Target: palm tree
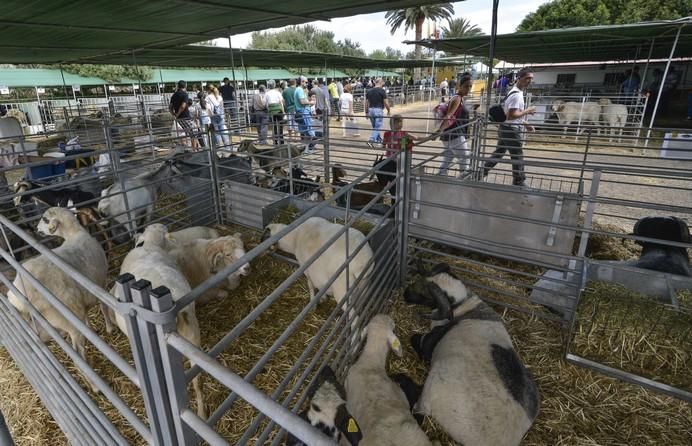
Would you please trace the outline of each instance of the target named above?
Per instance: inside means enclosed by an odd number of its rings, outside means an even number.
[[[411,29],[415,29],[415,41],[421,40],[423,23],[427,19],[433,20],[450,19],[454,13],[454,9],[452,3],[441,3],[437,5],[415,7],[388,11],[385,16],[387,24],[391,26],[391,34],[394,34],[403,25],[405,32]],[[416,44],[415,49],[416,59],[421,59],[421,49],[420,45]]]
[[[443,36],[445,38],[454,38],[484,35],[482,31],[477,25],[472,25],[468,19],[461,18],[448,19],[448,26],[442,28]]]

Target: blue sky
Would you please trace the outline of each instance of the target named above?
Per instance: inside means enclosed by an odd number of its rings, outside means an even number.
[[[366,52],[370,52],[376,49],[383,49],[388,46],[407,52],[411,50],[408,45],[402,44],[402,41],[415,38],[412,30],[405,34],[401,30],[392,37],[384,18],[385,12],[334,19],[330,22],[320,21],[311,23],[318,28],[334,32],[336,40],[342,40],[346,38],[359,42]],[[549,0],[521,0],[512,2],[508,0],[500,0],[500,5],[498,13],[498,33],[512,33],[527,14],[536,10],[542,4]],[[455,17],[463,17],[478,25],[485,33],[490,33],[491,23],[491,0],[469,0],[454,3],[455,11]],[[232,36],[233,47],[246,47],[250,40],[250,33]],[[227,46],[227,42],[220,40],[218,46]]]

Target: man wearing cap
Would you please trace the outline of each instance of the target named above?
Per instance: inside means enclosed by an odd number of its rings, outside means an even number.
[[[236,109],[237,105],[235,88],[230,82],[229,78],[226,76],[223,80],[223,84],[219,89],[223,99],[224,107],[227,111],[229,115],[229,127],[232,128],[234,133],[239,133],[236,123]]]
[[[178,87],[177,91],[172,96],[170,102],[169,109],[171,113],[175,118],[177,123],[190,138],[193,150],[198,148],[197,141],[194,134],[194,129],[188,105],[190,99],[187,93],[186,88],[187,84],[184,80],[180,80],[177,85]]]
[[[370,119],[373,130],[369,139],[368,144],[381,143],[382,139],[380,135],[380,130],[382,129],[384,121],[384,109],[385,107],[389,116],[390,112],[390,106],[387,98],[386,91],[382,88],[383,82],[381,78],[378,78],[375,83],[375,87],[368,90],[366,94],[365,109],[365,113]]]
[[[525,128],[529,133],[535,130],[526,120],[528,115],[533,115],[536,111],[535,107],[525,108],[523,93],[533,80],[534,74],[530,68],[524,67],[517,74],[517,81],[505,98],[503,107],[507,119],[498,126],[498,139],[496,149],[489,160],[484,164],[483,173],[484,177],[488,175],[489,171],[497,164],[497,160],[503,157],[505,152],[509,151],[512,163],[513,184],[517,186],[525,186],[525,165],[522,148],[522,132]]]
[[[304,88],[307,86],[307,78],[303,76],[299,77],[300,84],[295,90],[294,97],[295,113],[296,121],[300,133],[307,145],[305,149],[304,153],[309,154],[314,153],[315,141],[314,143],[315,133],[312,126],[310,107],[314,104],[307,99]]]

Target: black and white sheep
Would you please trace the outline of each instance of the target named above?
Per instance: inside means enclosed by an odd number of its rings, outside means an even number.
[[[346,392],[344,388],[339,382],[331,367],[326,366],[317,376],[308,390],[309,406],[299,415],[305,420],[338,443],[342,439],[352,446],[357,446],[362,438],[362,433],[358,424],[348,411],[346,405]],[[286,446],[307,446],[306,444],[288,432],[286,442]]]
[[[390,445],[431,446],[432,444],[412,414],[407,396],[398,385],[387,376],[386,367],[387,357],[390,349],[400,357],[402,356],[402,346],[394,331],[394,321],[388,316],[380,314],[373,317],[364,331],[366,338],[365,345],[357,361],[350,368],[345,382],[348,410],[359,422],[363,435],[360,446],[386,446]]]
[[[455,441],[468,445],[518,445],[539,411],[539,396],[537,386],[515,351],[508,333],[498,314],[476,295],[470,295],[463,283],[451,273],[448,265],[435,265],[430,275],[422,278],[407,291],[404,298],[411,303],[436,304],[431,331],[424,335],[416,334],[410,339],[413,347],[421,358],[430,362],[430,370],[415,408],[416,412],[433,417]]]

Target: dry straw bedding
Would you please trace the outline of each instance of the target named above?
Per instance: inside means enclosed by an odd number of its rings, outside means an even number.
[[[541,395],[541,412],[523,442],[528,445],[631,445],[648,444],[687,445],[692,443],[690,428],[692,409],[689,404],[569,364],[562,360],[565,331],[558,325],[532,315],[499,309],[520,355],[536,379]],[[5,415],[18,445],[66,445],[65,438],[6,352],[0,349],[0,408]],[[216,301],[198,307],[204,349],[215,343],[293,271],[293,267],[268,256],[261,256],[252,265],[253,270],[234,294],[232,301]],[[308,301],[307,284],[301,279],[290,287],[218,360],[238,374],[245,374]],[[311,312],[299,329],[261,372],[256,381],[259,387],[269,393],[274,389],[335,307],[331,299]],[[390,358],[389,371],[407,373],[420,383],[425,378],[425,365],[418,361],[407,340],[412,333],[426,331],[426,322],[417,315],[423,309],[405,305],[396,295],[388,311],[397,323],[397,332],[406,348],[404,359]],[[87,348],[87,355],[96,369],[141,416],[144,412],[141,401],[134,386],[92,348]],[[233,410],[226,414],[216,427],[232,444],[238,440],[257,412],[238,402]],[[455,260],[459,266],[469,270],[468,277],[479,271],[492,271],[496,278],[473,277],[486,285],[505,286],[502,279],[527,280],[516,274],[501,273],[491,267]],[[90,325],[125,358],[130,359],[128,340],[121,334],[106,335],[100,315],[94,310],[90,316]],[[214,408],[226,397],[227,391],[218,383],[206,376],[203,388],[208,408]],[[134,431],[125,424],[103,397],[96,397],[97,402],[123,431],[124,435],[134,443],[142,443]],[[636,256],[636,245],[628,252],[610,253],[592,236],[590,249],[608,258]],[[443,445],[452,444],[430,419],[423,425],[433,439],[440,439]],[[258,242],[258,233],[242,230],[248,249]],[[529,287],[512,285],[511,293],[526,295]],[[501,300],[502,294],[482,293]],[[223,228],[225,232],[234,232],[240,228]],[[526,268],[526,272],[537,273],[536,269]],[[57,354],[67,364],[64,354]],[[496,262],[503,267],[508,262]]]

